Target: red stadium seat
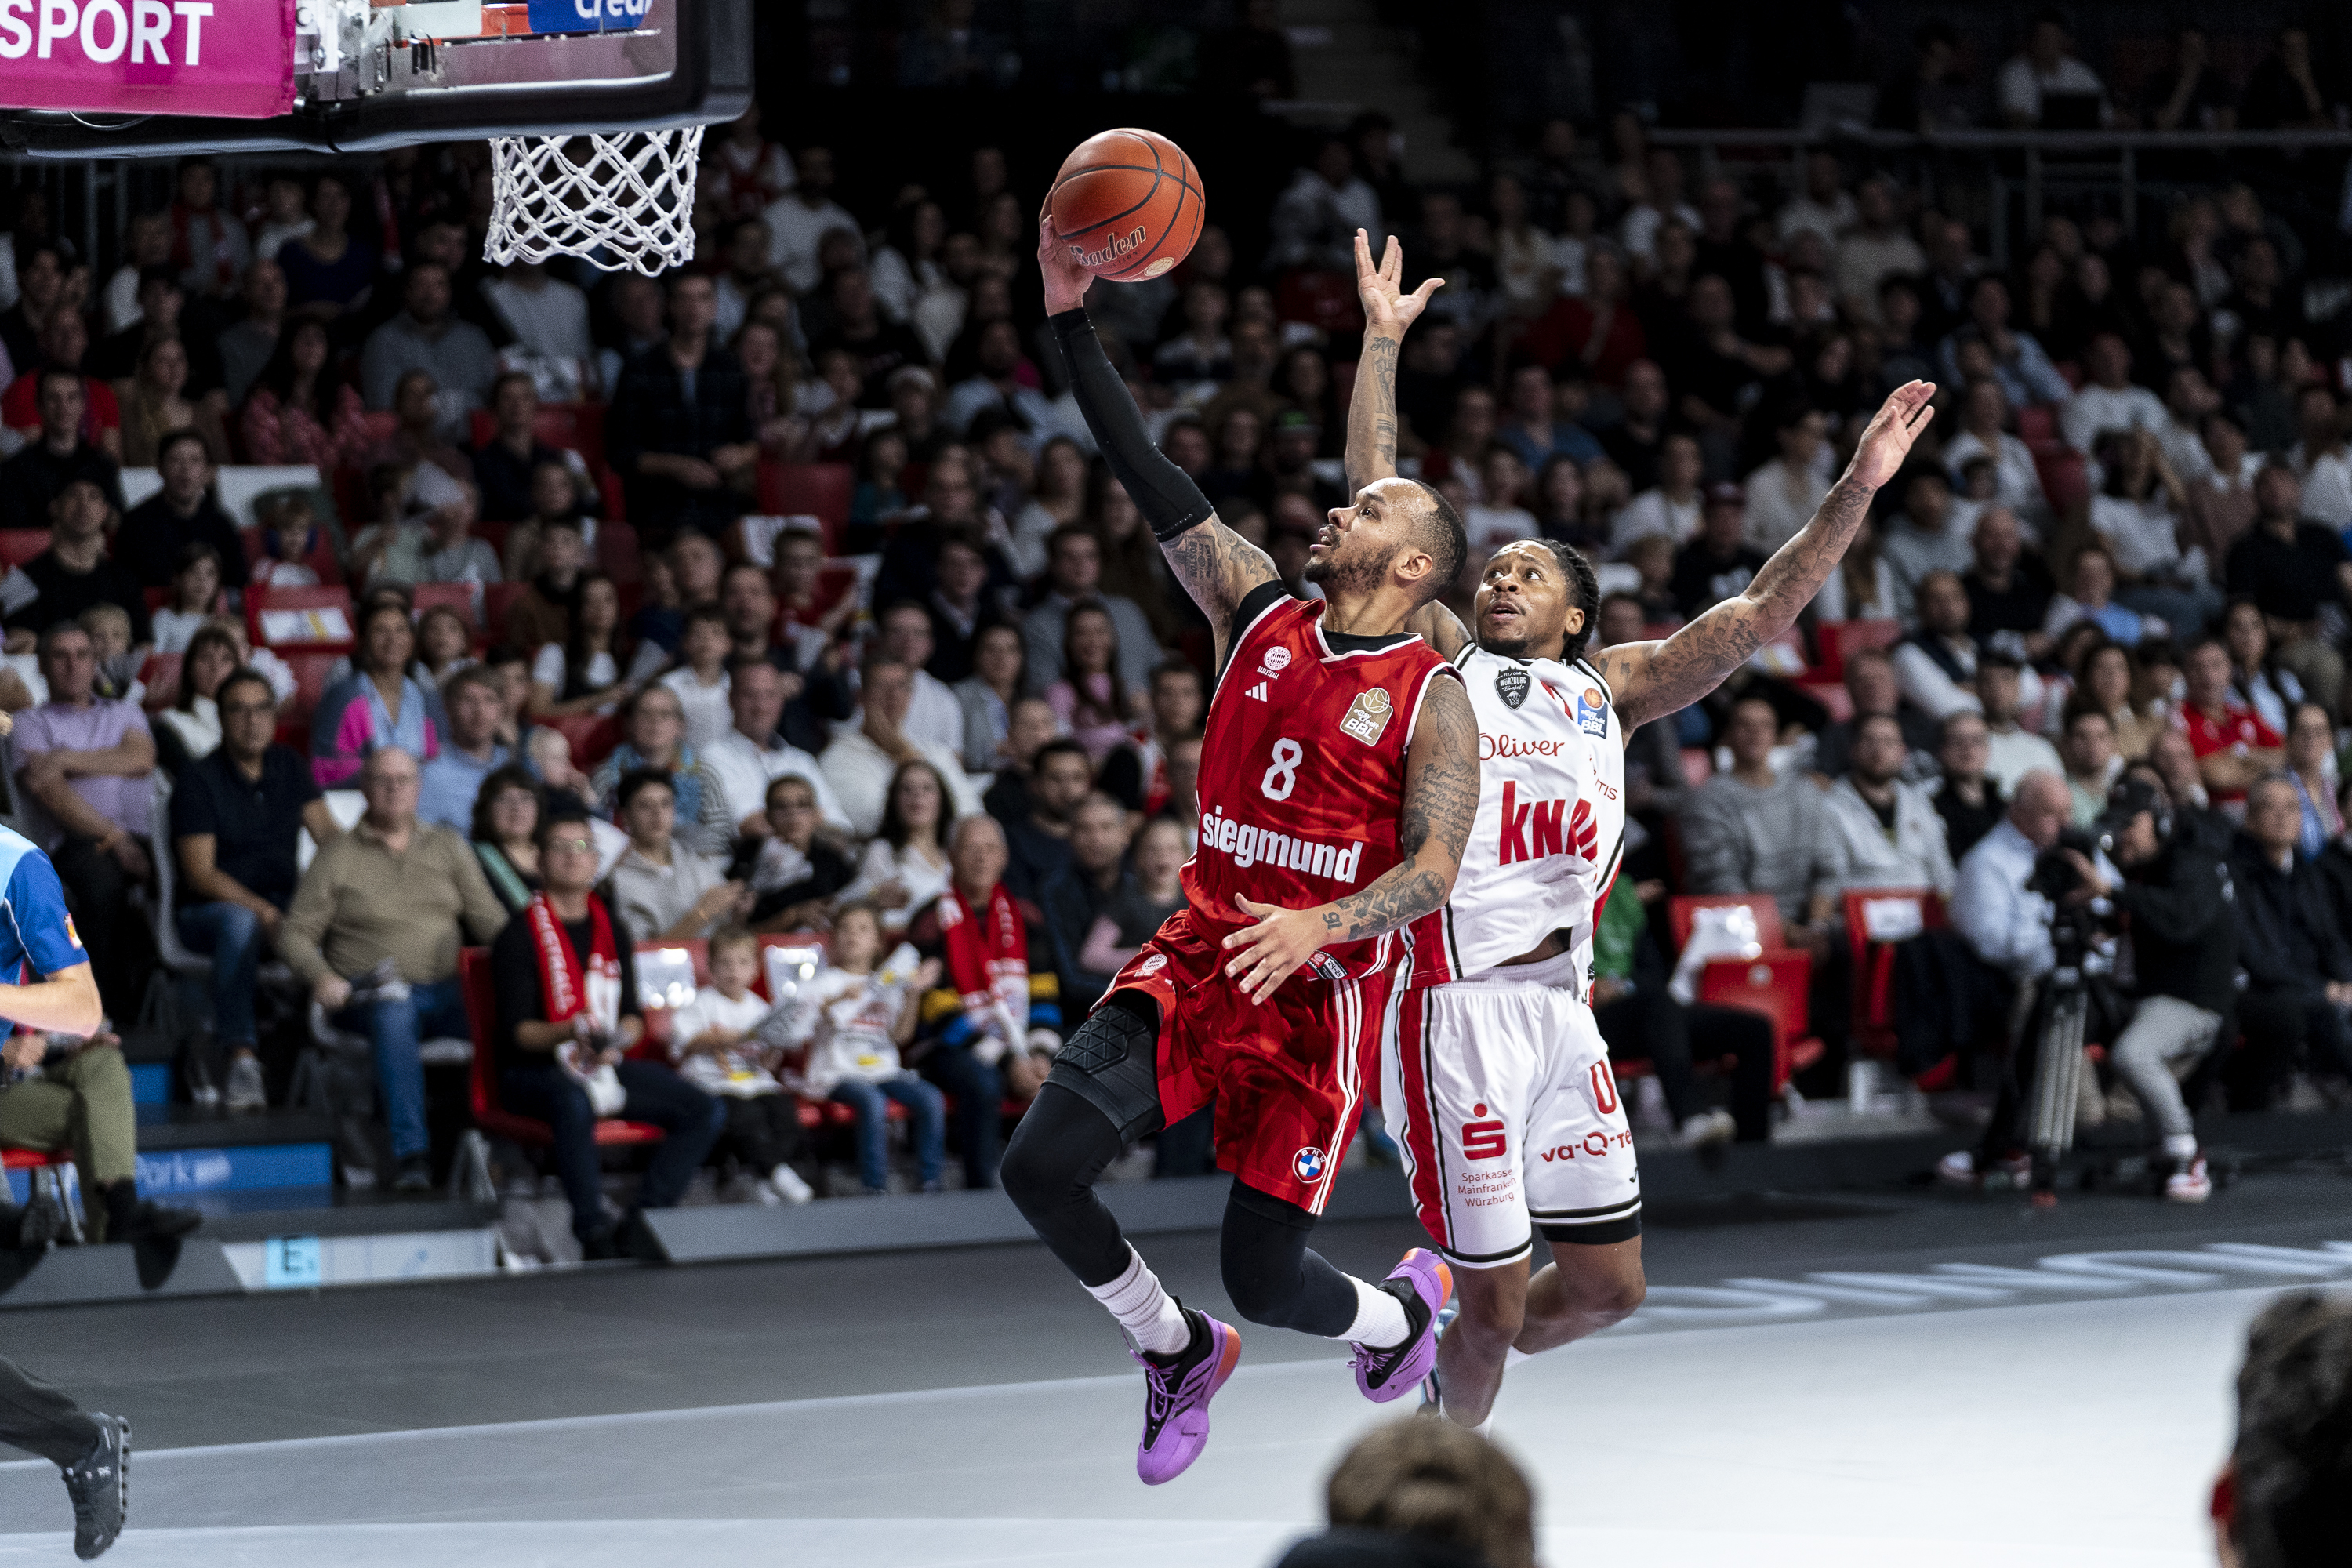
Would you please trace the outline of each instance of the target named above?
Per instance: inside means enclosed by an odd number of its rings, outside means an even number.
[[[184,655],[177,653],[150,653],[140,670],[138,679],[146,687],[144,705],[149,710],[158,710],[171,706],[177,697]]]
[[[50,534],[47,529],[0,529],[0,568],[24,565],[47,549],[50,542]]]
[[[828,554],[839,554],[845,533],[856,484],[854,469],[847,464],[835,463],[788,465],[761,461],[758,468],[758,496],[761,510],[771,515],[814,515],[823,526]]]
[[[2020,440],[2030,447],[2057,438],[2057,426],[2054,409],[2047,405],[2029,405],[2016,411],[2016,433]]]
[[[503,581],[486,585],[484,615],[488,634],[493,640],[504,640],[507,618],[510,606],[529,590],[530,583]],[[536,653],[536,649],[526,650]]]
[[[1890,647],[1902,637],[1902,622],[1893,618],[1819,623],[1815,634],[1821,661],[1813,673],[1827,680],[1842,679],[1846,658],[1859,649]]]
[[[460,954],[460,975],[474,1050],[469,1077],[474,1123],[483,1132],[530,1147],[545,1147],[552,1143],[552,1131],[544,1122],[507,1112],[499,1104],[493,1047],[496,1009],[494,986],[487,948],[468,947]],[[663,1130],[648,1123],[605,1119],[595,1123],[595,1143],[603,1148],[644,1146],[662,1141]]]
[[[2052,452],[2036,452],[2034,461],[2047,499],[2054,513],[2063,519],[2089,505],[2090,491],[2085,458],[2069,448]]]
[[[414,610],[417,617],[434,607],[445,606],[457,610],[470,626],[478,626],[476,620],[474,589],[470,584],[418,584],[414,585]]]
[[[1777,1094],[1792,1074],[1819,1061],[1826,1049],[1822,1041],[1806,1034],[1811,971],[1810,954],[1795,951],[1768,950],[1753,960],[1717,959],[1706,964],[1700,973],[1697,995],[1702,1003],[1743,1008],[1765,1015],[1773,1025],[1774,1050],[1773,1087]]]
[[[590,772],[619,745],[619,725],[617,716],[589,713],[554,717],[542,721],[546,726],[564,735],[572,748],[573,766]]]
[[[604,469],[604,407],[600,404],[549,404],[540,406],[533,428],[534,438],[541,444],[577,452],[586,462],[593,474]],[[472,444],[478,450],[497,437],[497,420],[494,411],[478,408],[471,414],[469,430]]]
[[[296,650],[280,656],[296,678],[296,692],[281,705],[281,718],[294,718],[305,722],[315,710],[341,656],[331,652]]]
[[[1362,331],[1363,321],[1355,279],[1344,272],[1299,269],[1282,274],[1277,289],[1277,314],[1281,321],[1305,322],[1337,339]]]
[[[1916,910],[1922,929],[1941,929],[1947,922],[1944,900],[1928,889],[1848,889],[1843,896],[1843,913],[1849,946],[1852,997],[1852,1042],[1856,1054],[1882,1058],[1892,1058],[1896,1052],[1893,1007],[1894,943],[1872,941],[1868,933],[1868,907],[1874,904],[1908,905]]]

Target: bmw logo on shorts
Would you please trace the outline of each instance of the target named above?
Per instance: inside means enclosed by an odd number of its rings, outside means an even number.
[[[1319,1181],[1324,1172],[1324,1152],[1318,1147],[1302,1147],[1294,1157],[1294,1169],[1299,1182],[1311,1184]]]

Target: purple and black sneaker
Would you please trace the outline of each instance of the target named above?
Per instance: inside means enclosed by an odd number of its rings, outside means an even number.
[[[1210,1433],[1209,1403],[1236,1369],[1241,1340],[1235,1328],[1189,1308],[1184,1311],[1193,1329],[1193,1342],[1171,1363],[1133,1350],[1129,1352],[1145,1372],[1147,1384],[1146,1418],[1138,1451],[1138,1474],[1147,1485],[1160,1485],[1181,1475],[1202,1454]]]
[[[1376,1288],[1396,1295],[1403,1304],[1410,1331],[1400,1344],[1381,1349],[1355,1343],[1352,1363],[1360,1390],[1370,1400],[1385,1403],[1400,1397],[1427,1378],[1435,1365],[1440,1311],[1451,1294],[1451,1271],[1440,1257],[1428,1249],[1415,1248],[1407,1253],[1394,1270]]]

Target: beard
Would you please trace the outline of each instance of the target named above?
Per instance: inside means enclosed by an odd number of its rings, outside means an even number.
[[[1378,588],[1395,555],[1394,550],[1375,559],[1368,549],[1349,550],[1349,540],[1343,535],[1339,547],[1322,556],[1310,558],[1302,574],[1303,580],[1323,587],[1327,597],[1368,596]]]

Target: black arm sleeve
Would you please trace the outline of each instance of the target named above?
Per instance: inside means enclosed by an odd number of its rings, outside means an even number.
[[[1134,402],[1109,362],[1083,309],[1050,316],[1049,324],[1062,351],[1076,400],[1103,456],[1160,542],[1166,542],[1213,517],[1213,508],[1192,479],[1153,446]]]

